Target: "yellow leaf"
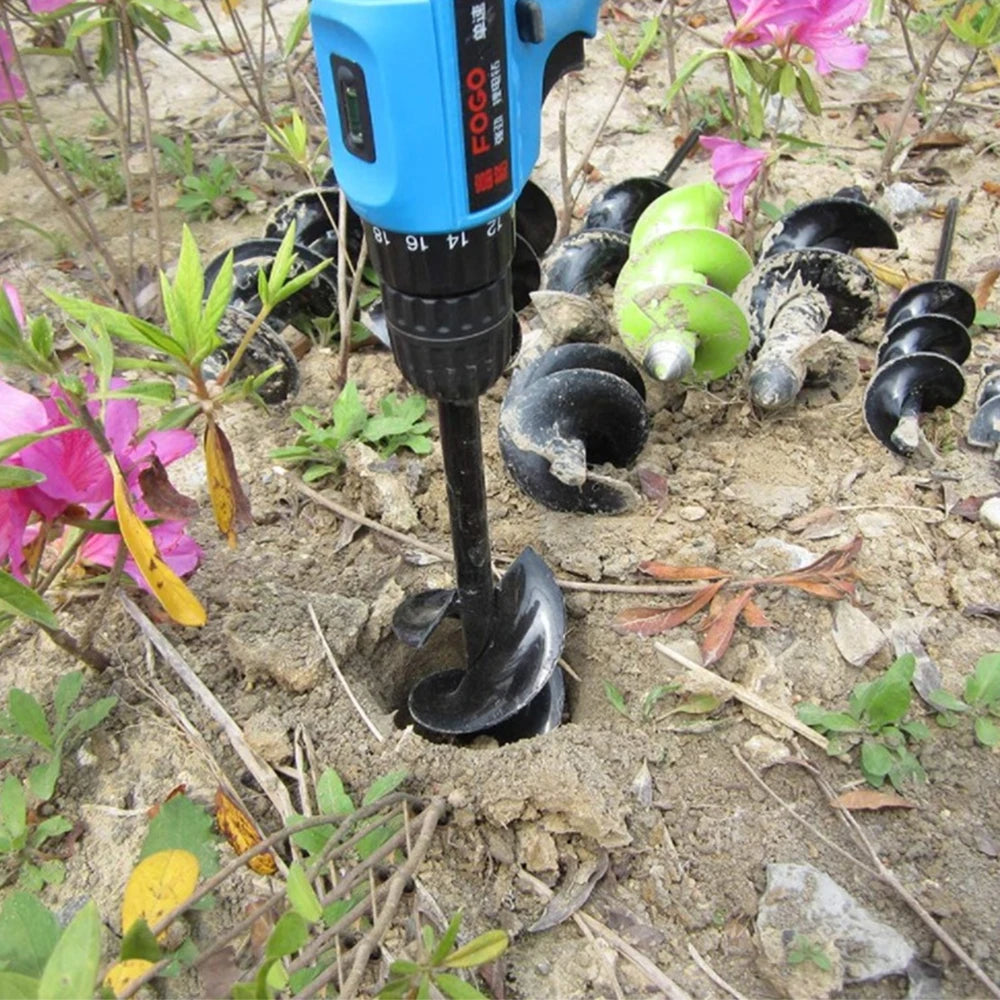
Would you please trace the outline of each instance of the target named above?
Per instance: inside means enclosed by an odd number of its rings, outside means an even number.
[[[240,6],[241,0],[222,0],[222,7],[225,14],[231,16],[236,7]]]
[[[150,530],[134,510],[127,486],[116,460],[109,455],[107,459],[113,477],[114,503],[122,538],[138,569],[165,610],[179,624],[191,626],[203,626],[207,619],[205,609],[181,579],[168,565],[159,551]]]
[[[893,288],[902,289],[913,283],[910,278],[904,270],[893,269],[879,262],[873,254],[861,249],[855,249],[855,256],[870,269],[877,279]]]
[[[152,967],[153,963],[145,959],[134,958],[119,962],[109,970],[104,980],[104,984],[117,996],[124,992],[133,981]]]
[[[205,453],[209,490],[217,525],[221,533],[226,536],[230,547],[236,548],[237,530],[251,521],[249,505],[238,479],[230,445],[223,431],[210,419],[206,427],[203,445]]]
[[[138,864],[131,875],[125,889],[122,908],[122,933],[126,934],[136,920],[143,917],[151,927],[192,894],[197,883],[199,871],[198,861],[192,853],[178,849],[169,849],[151,854]],[[165,936],[165,930],[158,936],[161,941]]]
[[[260,842],[261,838],[252,821],[240,807],[220,788],[216,792],[215,801],[217,826],[237,854],[242,854]],[[277,866],[273,856],[268,852],[264,852],[249,860],[246,864],[256,873],[264,875],[274,875],[277,871]]]

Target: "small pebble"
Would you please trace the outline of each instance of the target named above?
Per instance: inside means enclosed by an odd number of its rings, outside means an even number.
[[[979,523],[988,530],[993,532],[1000,531],[1000,497],[991,497],[983,502],[979,511]]]

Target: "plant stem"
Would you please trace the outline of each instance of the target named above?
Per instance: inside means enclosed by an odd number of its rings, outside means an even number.
[[[914,52],[906,18],[898,0],[892,0],[892,9],[898,20],[900,25],[903,42],[914,73],[920,73],[920,65]]]
[[[931,121],[926,125],[917,138],[932,133],[938,126],[942,118],[952,105],[966,83],[982,52],[980,48],[974,48],[972,56],[962,73],[959,79],[939,110],[935,114]]]
[[[889,140],[885,148],[879,170],[880,180],[887,180],[892,170],[894,157],[907,120],[914,107],[917,98],[945,42],[951,34],[950,29],[945,25],[911,85]],[[965,0],[960,0],[952,16],[957,17],[965,4]]]
[[[237,60],[230,48],[213,14],[209,0],[201,0],[202,9],[209,21],[232,69],[249,105],[256,109],[256,103],[253,95],[249,89],[241,71]],[[241,45],[244,44],[241,38]]]
[[[260,310],[243,335],[236,349],[216,381],[217,385],[221,388],[227,384],[247,349],[251,341],[270,314],[271,306],[263,303]]]

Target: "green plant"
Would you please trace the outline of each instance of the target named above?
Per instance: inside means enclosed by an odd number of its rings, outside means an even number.
[[[46,856],[43,848],[46,842],[61,837],[72,828],[72,824],[60,815],[50,816],[36,823],[30,821],[23,786],[17,777],[9,775],[0,787],[0,855],[10,855],[18,874],[18,883],[28,891],[38,892],[47,884],[61,884],[65,875],[64,864],[60,859]]]
[[[944,728],[953,728],[958,724],[960,715],[969,712],[974,721],[973,726],[976,740],[982,745],[990,748],[1000,745],[1000,724],[995,720],[1000,719],[1000,653],[989,653],[979,658],[972,674],[967,676],[964,687],[964,701],[944,689],[940,689],[931,693],[928,700],[940,711],[935,720]]]
[[[88,143],[82,140],[55,136],[51,142],[43,139],[39,149],[46,159],[53,160],[57,151],[66,169],[91,187],[103,193],[109,204],[120,204],[126,196],[126,186],[120,157],[117,152],[104,156],[98,155]]]
[[[185,133],[182,143],[178,143],[166,135],[157,135],[153,137],[153,143],[160,152],[162,165],[167,172],[179,180],[195,173],[196,167],[193,146],[190,134]]]
[[[101,952],[101,921],[95,902],[87,902],[61,932],[55,915],[29,893],[17,892],[7,896],[0,914],[0,997],[93,997],[96,989]]]
[[[84,679],[81,671],[73,671],[60,678],[53,696],[53,717],[50,724],[41,705],[30,693],[14,687],[8,692],[7,712],[0,714],[0,761],[41,752],[46,759],[30,769],[28,776],[28,788],[39,801],[47,801],[52,797],[60,772],[63,753],[85,734],[98,726],[118,702],[115,696],[102,698],[70,715],[70,710],[79,697]]]
[[[824,972],[829,972],[832,967],[831,961],[822,946],[803,935],[796,935],[786,953],[786,960],[789,965],[798,965],[808,961]]]
[[[241,184],[236,168],[221,155],[215,155],[204,171],[187,174],[181,177],[180,182],[183,192],[176,203],[191,219],[203,221],[216,217],[225,217],[231,213],[236,202],[249,203],[257,197],[251,189]]]
[[[424,418],[427,403],[424,397],[414,394],[401,400],[393,393],[380,401],[378,415],[369,415],[360,398],[356,384],[350,380],[334,402],[329,417],[315,407],[307,406],[297,408],[291,415],[302,431],[294,445],[273,450],[272,458],[292,464],[305,464],[303,479],[309,483],[340,471],[344,464],[343,448],[349,441],[357,439],[376,447],[383,459],[405,447],[417,454],[428,454],[432,447],[428,434],[431,426]]]
[[[496,929],[485,932],[459,948],[455,946],[462,915],[459,911],[452,918],[444,934],[438,940],[432,927],[424,925],[418,938],[418,956],[416,960],[399,959],[390,964],[389,979],[378,995],[383,1000],[397,1000],[401,998],[433,996],[434,989],[454,1000],[468,1000],[484,996],[465,980],[445,970],[474,968],[495,960],[509,948],[509,938],[505,931]]]
[[[682,684],[676,683],[657,684],[645,692],[639,705],[638,713],[634,714],[627,706],[624,694],[610,681],[604,679],[604,689],[607,700],[616,711],[632,721],[643,723],[653,721],[661,721],[671,716],[677,715],[708,716],[717,710],[722,703],[717,696],[707,693],[698,693],[676,703],[654,719],[654,711],[665,696],[681,691]]]
[[[912,698],[912,681],[916,661],[912,654],[904,654],[895,660],[881,677],[856,685],[851,694],[846,712],[829,712],[809,702],[798,705],[797,714],[801,721],[828,736],[830,742],[828,751],[831,756],[841,756],[860,743],[860,768],[869,784],[876,788],[882,786],[887,778],[898,791],[906,780],[926,781],[926,774],[909,745],[925,738],[930,733],[926,724],[918,720],[906,721]]]

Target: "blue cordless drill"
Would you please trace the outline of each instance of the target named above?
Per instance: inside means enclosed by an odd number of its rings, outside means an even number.
[[[516,326],[511,289],[511,264],[515,248],[514,205],[538,157],[542,100],[558,77],[583,64],[583,39],[595,34],[599,0],[312,0],[311,20],[336,178],[363,224],[380,283],[394,357],[407,381],[437,402],[455,559],[456,590],[415,595],[396,612],[396,631],[417,645],[446,614],[459,614],[465,642],[466,669],[440,672],[420,681],[409,694],[412,718],[426,730],[456,735],[494,730],[508,739],[557,726],[564,698],[557,664],[564,633],[563,600],[549,569],[531,549],[525,550],[495,587],[492,576],[478,399],[500,376],[512,355]]]

